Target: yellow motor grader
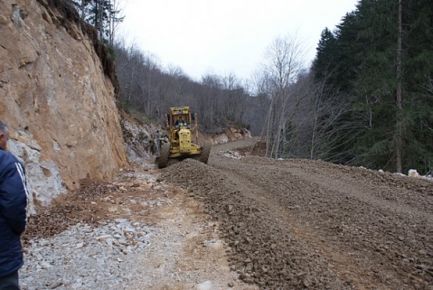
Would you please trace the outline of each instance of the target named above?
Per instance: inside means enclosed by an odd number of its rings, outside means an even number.
[[[207,144],[203,146],[198,145],[198,122],[196,114],[192,114],[188,106],[184,106],[182,107],[171,107],[167,114],[166,127],[167,133],[165,137],[157,137],[156,143],[157,151],[157,155],[156,162],[159,168],[163,168],[167,166],[170,160],[181,160],[187,158],[193,158],[207,164],[210,153],[211,146]]]

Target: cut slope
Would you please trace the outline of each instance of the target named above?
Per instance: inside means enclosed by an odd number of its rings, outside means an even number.
[[[81,30],[81,25],[71,22],[66,25],[65,15],[49,5],[40,5],[45,1],[13,0],[0,1],[0,96],[0,119],[7,122],[12,129],[11,150],[25,160],[34,199],[46,205],[54,196],[70,189],[77,189],[82,178],[101,179],[110,178],[119,168],[127,165],[124,145],[115,98],[115,91],[111,81],[104,72],[104,67],[95,50],[93,39]]]

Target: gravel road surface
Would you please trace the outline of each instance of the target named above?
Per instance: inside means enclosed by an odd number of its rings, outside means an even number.
[[[249,145],[248,140],[215,147],[208,165],[192,160],[186,160],[163,170],[162,175],[166,181],[182,186],[190,196],[203,203],[207,212],[220,223],[221,236],[229,246],[229,261],[232,269],[238,272],[243,281],[256,284],[263,289],[433,289],[433,182],[420,179],[399,176],[389,173],[381,173],[370,170],[336,165],[320,161],[300,160],[273,160],[261,157],[249,156],[239,159],[230,157],[238,154],[226,154],[232,150]]]

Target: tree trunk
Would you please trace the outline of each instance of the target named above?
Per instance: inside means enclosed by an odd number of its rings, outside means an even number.
[[[403,144],[402,139],[402,67],[402,6],[402,0],[399,0],[398,5],[398,32],[397,55],[397,62],[396,75],[397,79],[396,90],[396,104],[397,108],[396,125],[396,138],[395,142],[396,164],[396,171],[402,173],[402,148]]]
[[[318,113],[320,102],[320,100],[321,92],[317,97],[316,101],[314,105],[313,112],[313,124],[311,141],[310,154],[310,159],[314,159],[315,150],[316,134],[318,118]],[[322,90],[323,92],[323,87]]]

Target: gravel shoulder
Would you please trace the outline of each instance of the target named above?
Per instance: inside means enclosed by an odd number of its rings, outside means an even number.
[[[52,207],[45,209],[37,216],[31,218],[24,238],[25,246],[25,264],[20,273],[22,289],[170,289],[256,289],[256,287],[247,285],[239,280],[236,273],[230,270],[226,253],[227,245],[220,239],[218,224],[212,221],[204,212],[201,204],[187,195],[182,189],[166,184],[158,178],[159,170],[136,170],[122,173],[113,183],[90,183],[77,193],[65,196],[55,202]]]

